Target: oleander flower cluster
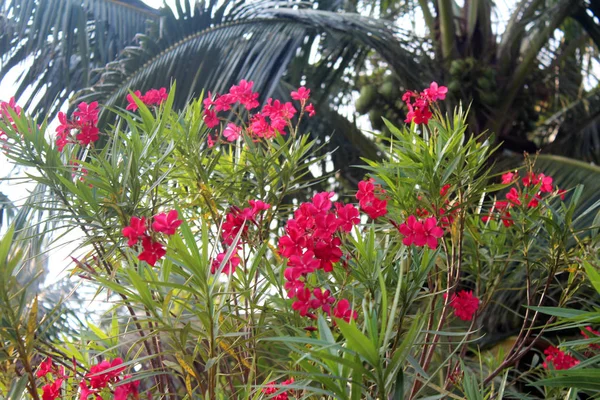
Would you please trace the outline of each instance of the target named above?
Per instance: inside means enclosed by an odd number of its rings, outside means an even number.
[[[505,196],[505,200],[497,200],[487,215],[483,216],[482,220],[487,223],[489,220],[499,219],[503,224],[507,228],[514,225],[514,220],[510,210],[520,210],[525,211],[528,209],[537,208],[542,200],[548,199],[558,196],[564,201],[566,191],[553,186],[553,178],[542,173],[536,174],[529,172],[521,179],[521,184],[519,184],[519,175],[515,172],[509,172],[502,175],[502,184],[513,185],[517,187],[511,187]]]
[[[147,262],[151,266],[155,266],[156,262],[165,256],[166,252],[165,245],[161,242],[159,233],[169,236],[174,234],[183,221],[178,219],[178,210],[172,210],[167,213],[161,213],[155,216],[151,225],[148,224],[145,217],[131,217],[130,224],[122,229],[123,236],[128,239],[127,246],[132,247],[141,241],[142,251],[138,256],[138,260]]]
[[[120,358],[116,358],[112,361],[104,360],[97,364],[92,366],[79,382],[78,393],[79,393],[78,400],[85,400],[89,398],[95,400],[101,400],[107,397],[101,397],[108,389],[112,394],[112,400],[127,400],[132,398],[136,400],[139,398],[138,388],[139,386],[139,381],[131,379],[131,376],[122,374],[126,368],[122,365],[124,361]],[[67,383],[69,379],[77,376],[77,364],[73,365],[73,375],[66,373],[65,366],[56,366],[51,357],[47,357],[40,365],[37,371],[36,376],[47,382],[42,388],[42,400],[52,400],[64,398],[64,393],[67,388]]]
[[[11,126],[17,132],[17,128],[12,117],[11,112],[12,112],[18,116],[21,116],[22,112],[22,108],[16,104],[15,98],[11,97],[8,103],[4,101],[0,102],[0,117],[6,124]],[[6,141],[8,137],[4,131],[0,129],[0,141]]]
[[[274,381],[269,383],[262,389],[262,393],[268,396],[273,396],[269,399],[280,400],[288,400],[290,395],[293,396],[293,392],[292,394],[290,389],[290,391],[285,391],[278,393],[284,388],[280,387],[290,385],[294,383],[294,378],[290,378],[290,379],[283,381],[279,384],[277,384]]]
[[[221,233],[223,244],[228,247],[224,251],[220,252],[212,262],[211,269],[211,273],[214,274],[220,269],[221,273],[229,275],[235,273],[236,269],[241,264],[241,259],[238,254],[242,247],[251,241],[251,237],[257,230],[261,228],[264,216],[264,211],[270,209],[271,205],[260,200],[249,200],[250,207],[242,209],[236,206],[232,206],[226,216],[221,228]]]
[[[168,94],[167,89],[163,87],[159,89],[151,89],[146,92],[142,95],[140,91],[138,90],[135,91],[133,96],[129,93],[126,98],[128,103],[126,109],[132,111],[137,111],[139,107],[135,100],[134,96],[138,99],[147,106],[154,106],[158,107],[168,98]]]
[[[261,111],[251,114],[252,110],[258,108],[260,104],[258,100],[259,94],[252,91],[254,81],[241,80],[238,85],[233,85],[227,93],[213,95],[210,91],[203,101],[204,109],[204,122],[211,129],[223,124],[222,132],[224,140],[220,139],[219,131],[208,136],[208,146],[212,147],[220,140],[224,142],[233,142],[239,139],[244,131],[252,140],[273,139],[277,134],[284,135],[288,132],[294,132],[295,128],[292,122],[293,117],[299,112],[299,121],[305,113],[311,118],[315,113],[314,105],[308,102],[311,90],[303,87],[291,92],[291,97],[300,104],[299,111],[292,102],[285,102],[268,98]],[[232,114],[237,115],[239,121],[233,122],[229,121],[228,117]],[[247,121],[241,115],[242,109],[248,113]],[[227,113],[227,117],[219,117],[219,113]]]
[[[70,120],[64,112],[59,112],[58,117],[60,123],[56,130],[56,143],[58,151],[62,152],[67,144],[77,144],[84,146],[94,143],[99,139],[99,130],[97,126],[99,110],[97,102],[87,103],[82,101],[73,113]]]
[[[448,91],[447,87],[443,86],[439,86],[436,82],[432,82],[429,88],[424,89],[422,92],[410,91],[405,92],[402,98],[408,108],[408,112],[404,122],[409,123],[422,124],[427,125],[433,114],[430,109],[431,104],[436,102],[439,100],[444,100]]]
[[[294,218],[288,220],[285,229],[286,234],[279,239],[278,248],[280,254],[287,259],[287,266],[284,271],[285,285],[288,297],[294,300],[292,306],[300,315],[315,319],[316,313],[320,311],[329,316],[349,321],[357,317],[356,312],[351,309],[348,299],[341,299],[337,302],[330,289],[312,283],[308,276],[319,271],[326,273],[333,271],[334,264],[340,261],[343,253],[341,248],[342,242],[341,237],[351,231],[354,225],[360,223],[359,211],[352,204],[332,203],[333,192],[322,192],[314,195],[312,201],[303,203],[294,213]]]

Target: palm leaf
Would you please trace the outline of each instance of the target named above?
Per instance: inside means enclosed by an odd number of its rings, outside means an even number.
[[[35,106],[33,111],[42,115],[47,113],[54,114],[73,92],[91,84],[89,70],[102,66],[115,59],[122,49],[131,43],[137,33],[144,32],[147,20],[158,20],[158,13],[139,0],[88,0],[84,2],[73,0],[12,0],[3,2],[0,8],[0,50],[2,54],[2,68],[0,74],[0,80],[10,71],[16,68],[22,69],[22,63],[30,64],[30,68],[21,74],[15,95],[20,98],[29,88],[34,95],[25,95],[25,107]],[[43,93],[39,99],[34,101],[34,96]]]

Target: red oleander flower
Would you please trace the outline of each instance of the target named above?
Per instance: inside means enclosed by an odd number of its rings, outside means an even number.
[[[553,178],[549,176],[545,176],[544,174],[539,174],[538,177],[539,181],[543,182],[542,183],[540,188],[540,192],[545,193],[552,193],[554,189],[553,188],[552,184],[553,182]]]
[[[361,181],[358,185],[358,190],[355,196],[359,201],[359,206],[370,218],[375,219],[386,214],[387,214],[387,201],[376,196],[375,191],[377,189],[382,192],[380,185],[375,186],[373,177],[366,181]]]
[[[126,110],[135,111],[133,112],[137,111],[138,107],[138,106],[135,101],[134,98],[130,93],[126,97],[128,104],[126,108]],[[134,92],[134,95],[143,102],[142,97],[143,97],[140,91],[138,90]]]
[[[154,231],[163,233],[167,235],[173,235],[177,229],[182,223],[182,220],[178,219],[178,210],[171,210],[168,214],[164,213],[159,214],[154,217],[154,221],[152,225]]]
[[[106,387],[109,383],[114,382],[120,373],[125,370],[125,367],[117,367],[123,363],[122,358],[116,358],[111,362],[105,360],[91,367],[89,372],[85,377],[90,379],[90,387],[93,389],[101,389]]]
[[[567,191],[563,189],[558,189],[557,194],[558,195],[560,196],[561,200],[564,200],[565,199],[565,195]]]
[[[139,90],[134,92],[134,95],[139,99],[147,106],[158,106],[164,102],[168,97],[168,93],[165,87],[158,89],[151,89],[147,91],[143,96]],[[126,96],[128,103],[126,110],[137,111],[138,107],[134,100],[133,96],[130,93]]]
[[[539,200],[541,200],[541,196],[538,194],[536,194],[530,201],[529,199],[529,197],[526,193],[525,197],[525,201],[526,200],[529,200],[527,205],[529,209],[530,208],[537,207],[539,204]]]
[[[291,94],[292,99],[303,102],[304,101],[308,100],[308,99],[310,95],[310,89],[308,89],[303,86],[297,89],[297,91],[292,91]]]
[[[585,329],[581,331],[581,334],[587,339],[600,337],[600,332],[596,330],[593,330],[591,326],[586,326]],[[600,350],[600,343],[590,343],[589,347],[595,349]]]
[[[518,178],[518,174],[517,173],[509,172],[504,174],[503,173],[501,180],[502,178],[502,184],[509,184],[514,182],[515,178]]]
[[[241,262],[241,260],[237,254],[237,251],[234,251],[228,261],[224,265],[221,273],[229,275],[235,273],[236,268],[238,267]],[[218,254],[216,258],[212,261],[211,268],[211,273],[214,274],[217,272],[221,264],[225,258],[227,253],[223,252]]]
[[[124,237],[128,238],[128,246],[130,247],[136,244],[139,238],[145,236],[146,226],[146,222],[144,217],[140,218],[136,217],[131,217],[130,221],[130,225],[123,228],[122,233]]]
[[[146,92],[142,99],[145,105],[159,105],[163,103],[168,97],[168,93],[165,87],[158,89],[151,89]]]
[[[430,110],[430,104],[439,100],[444,100],[448,89],[444,86],[438,86],[437,82],[432,82],[429,88],[425,89],[420,93],[408,91],[402,96],[402,100],[406,103],[408,110],[407,116],[405,120],[406,123],[427,124],[433,115]]]
[[[358,217],[358,210],[351,205],[336,203],[334,208],[331,199],[335,193],[322,192],[314,195],[311,201],[303,203],[295,210],[294,217],[287,222],[285,229],[286,234],[279,239],[278,252],[289,260],[284,271],[285,287],[289,298],[294,299],[293,308],[302,315],[311,318],[317,317],[308,310],[320,308],[329,315],[331,307],[335,300],[328,291],[324,293],[322,289],[307,287],[308,281],[308,275],[320,269],[324,272],[333,272],[334,263],[340,262],[343,254],[341,248],[342,242],[339,236],[351,230],[352,226],[360,221]],[[368,186],[370,182],[365,182],[361,187]]]
[[[138,399],[139,393],[138,394],[139,381],[133,381],[120,385],[115,388],[114,395],[114,400],[125,400],[129,399],[129,396],[132,395],[134,399]],[[125,380],[131,378],[130,376],[124,376],[123,379]]]
[[[63,380],[64,379],[58,379],[52,383],[46,385],[42,387],[42,400],[54,400],[59,398],[61,394],[61,388]]]
[[[297,220],[290,220],[285,228],[287,235],[280,237],[278,244],[279,249],[279,253],[284,257],[289,258],[294,255],[302,255],[303,249],[307,247],[307,239],[304,235],[304,231],[297,226]]]
[[[445,184],[440,190],[440,196],[446,196],[446,195],[451,187],[451,185],[449,184]]]
[[[513,205],[517,205],[518,206],[522,204],[519,198],[519,194],[516,188],[512,187],[510,190],[506,195],[506,199],[512,203]]]
[[[237,126],[233,123],[228,123],[226,128],[225,128],[223,132],[223,136],[230,142],[236,141],[241,135],[242,128]]]
[[[80,145],[84,146],[94,142],[99,139],[99,129],[95,126],[87,124],[80,127],[80,132],[76,135],[76,139],[79,141]]]
[[[161,243],[155,242],[149,237],[145,236],[142,240],[143,251],[138,256],[139,261],[145,261],[151,266],[155,266],[156,262],[163,257],[166,253],[166,251]]]
[[[50,372],[51,372],[54,367],[54,365],[51,357],[47,357],[40,365],[40,366],[36,374],[38,378],[44,377]]]
[[[203,112],[204,114],[203,119],[207,127],[212,128],[217,127],[215,126],[219,125],[219,120],[215,112],[211,110],[207,109],[206,108]]]
[[[312,103],[306,106],[305,110],[308,114],[309,117],[313,117],[315,115],[315,111],[314,106]]]
[[[87,385],[84,379],[79,384],[80,389],[80,393],[79,400],[88,400],[89,395],[94,395],[96,400],[100,399],[100,398],[97,394],[97,390],[90,389]]]
[[[296,279],[303,275],[305,275],[313,272],[319,268],[321,261],[315,257],[315,253],[309,249],[308,251],[301,255],[293,255],[289,258],[288,265],[292,270],[287,274],[292,276],[292,279]]]
[[[405,236],[403,242],[407,247],[413,244],[419,247],[423,247],[426,245],[432,249],[436,249],[438,245],[438,239],[443,236],[443,229],[437,225],[437,219],[433,217],[428,218],[423,222],[418,221],[415,216],[409,216],[406,222],[399,226],[398,228],[401,234]]]
[[[358,210],[354,205],[350,204],[342,205],[344,204],[337,202],[339,203],[335,203],[335,206],[338,219],[339,228],[345,232],[350,232],[353,226],[360,223],[360,214]]]
[[[310,307],[311,290],[307,288],[297,290],[296,295],[297,300],[292,304],[292,309],[298,311],[301,316],[305,317],[309,313]]]
[[[281,388],[277,388],[275,382],[269,382],[266,387],[262,389],[262,393],[266,394],[267,395],[272,395],[276,393],[281,390]],[[287,392],[283,392],[273,397],[271,397],[271,399],[278,400],[288,400],[288,394]],[[294,379],[290,377],[290,379],[282,382],[281,384],[282,386],[289,385],[294,383]]]
[[[342,319],[348,323],[350,322],[350,318],[356,320],[357,316],[356,312],[352,310],[350,306],[350,302],[346,299],[341,299],[338,303],[334,309],[334,318]]]
[[[85,102],[81,102],[78,106],[77,111],[73,112],[72,116],[78,119],[78,123],[83,124],[88,123],[92,125],[96,125],[98,121],[98,112],[99,114],[98,106],[98,102],[95,101],[89,104]]]
[[[71,127],[67,118],[66,114],[63,112],[59,112],[58,115],[59,125],[56,129],[56,133],[59,134],[64,134],[68,135],[70,132]]]
[[[534,186],[538,184],[539,182],[539,178],[534,174],[530,172],[530,173],[523,178],[522,177],[522,182],[523,186],[527,187],[530,186]]]
[[[406,118],[403,122],[408,123],[414,122],[416,124],[423,124],[427,125],[429,120],[431,119],[433,115],[429,109],[429,105],[427,102],[424,106],[420,107],[409,104],[407,105],[408,111]]]
[[[552,364],[555,370],[564,370],[569,369],[579,364],[579,360],[565,353],[556,347],[550,345],[544,352],[546,358],[543,364],[543,368],[549,369]]]
[[[271,205],[260,200],[249,200],[248,202],[252,208],[252,215],[254,216],[258,214],[259,212],[268,210],[271,206]]]
[[[479,299],[473,295],[472,291],[467,291],[463,290],[459,292],[452,295],[451,300],[449,304],[454,310],[454,315],[464,321],[470,321],[473,317],[477,310],[479,306]],[[445,293],[444,298],[448,297]]]

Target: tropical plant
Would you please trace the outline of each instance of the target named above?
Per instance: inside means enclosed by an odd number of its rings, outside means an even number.
[[[582,268],[598,263],[598,236],[589,235],[590,226],[577,227],[576,208],[583,192],[580,186],[563,191],[528,159],[526,169],[504,173],[497,184],[487,161],[496,148],[467,133],[467,113],[459,107],[450,115],[439,111],[445,88],[432,86],[412,96],[411,105],[422,108],[421,120],[399,128],[387,122],[392,137],[382,137],[384,161],[367,161],[368,179],[360,182],[353,198],[319,190],[309,172],[320,160],[314,156],[317,143],[301,131],[301,121],[316,114],[307,89],[302,87],[290,93],[293,102],[268,99],[261,109],[252,82],[242,81],[225,94],[192,100],[182,111],[174,111],[175,88],[129,93],[126,110],[114,110],[118,117],[108,130],[98,130],[99,104],[82,102],[71,115],[59,114],[58,134],[48,141],[48,125],[10,107],[0,126],[6,137],[4,150],[11,161],[31,169],[30,179],[45,185],[55,194],[60,212],[51,214],[58,224],[82,231],[81,249],[88,254],[72,263],[73,278],[87,282],[112,305],[100,318],[58,338],[38,335],[36,301],[27,304],[15,281],[22,263],[11,231],[0,243],[0,310],[3,316],[1,390],[15,398],[86,399],[90,396],[123,400],[149,395],[167,398],[295,398],[362,399],[445,397],[459,399],[518,397],[550,398],[530,382],[559,369],[586,369],[598,356],[565,352],[553,346],[547,331],[556,320],[542,317],[542,307],[552,304],[565,309],[587,285]],[[524,315],[519,334],[506,351],[486,352],[477,346],[486,332],[484,317],[499,295],[523,289],[527,299],[514,310]],[[598,215],[598,202],[582,213]],[[41,315],[44,322],[55,314]],[[567,388],[556,393],[563,398]]]

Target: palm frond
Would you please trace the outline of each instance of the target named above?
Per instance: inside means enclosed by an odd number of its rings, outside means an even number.
[[[217,25],[200,26],[200,31],[182,38],[172,45],[166,46],[174,40],[159,41],[149,36],[140,36],[140,45],[126,49],[118,61],[110,64],[102,71],[99,83],[91,88],[82,98],[98,100],[109,106],[122,105],[129,88],[143,90],[152,87],[168,86],[172,80],[177,80],[179,87],[187,88],[187,93],[176,101],[180,107],[191,95],[197,95],[204,89],[222,91],[242,78],[255,80],[255,88],[267,97],[271,94],[307,36],[311,34],[321,34],[334,42],[337,50],[353,45],[378,51],[391,66],[397,75],[416,85],[415,72],[419,69],[394,30],[383,22],[350,14],[335,13],[316,10],[299,10],[272,8],[254,8],[252,18],[240,18],[233,21],[225,20]]]
[[[89,72],[90,68],[97,68],[115,59],[122,49],[131,43],[137,33],[145,32],[147,21],[159,19],[158,12],[139,0],[88,0],[84,2],[73,0],[12,0],[3,2],[0,10],[0,51],[2,55],[2,69],[0,69],[0,79],[4,78],[9,71],[28,65],[29,69],[21,74],[15,96],[20,97],[29,89],[33,89],[34,95],[26,95],[24,104],[28,107],[35,105],[34,111],[41,115],[54,114],[73,92],[91,84]],[[34,96],[43,93],[39,99],[34,101]]]
[[[547,137],[553,137],[553,141],[545,146],[545,150],[551,153],[590,162],[600,163],[600,91],[596,90],[574,101],[547,119],[535,133]]]

